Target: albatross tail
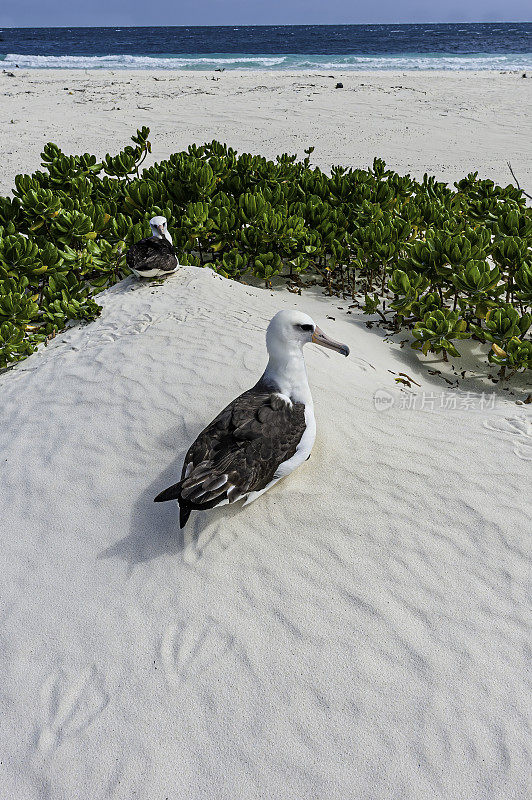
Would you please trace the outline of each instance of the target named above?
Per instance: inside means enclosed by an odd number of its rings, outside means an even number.
[[[186,501],[184,502],[180,499],[179,495],[183,481],[179,481],[179,483],[174,483],[174,485],[169,487],[155,497],[153,503],[166,503],[167,500],[177,500],[179,503],[179,527],[184,528],[187,523],[190,516],[191,508]]]
[[[182,484],[182,481],[179,482],[169,487],[160,493],[154,498],[154,502],[165,502],[171,500],[178,499]]]
[[[177,499],[180,505],[180,528],[182,529],[186,525],[192,509],[191,506],[181,500],[179,496],[182,485],[182,481],[179,482],[169,487],[154,498],[154,502],[164,502]]]

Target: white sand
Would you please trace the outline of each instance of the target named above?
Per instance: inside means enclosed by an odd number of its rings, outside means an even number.
[[[158,160],[193,143],[221,139],[240,151],[258,152],[272,158],[281,152],[297,152],[301,157],[306,146],[316,146],[312,162],[327,170],[334,163],[366,168],[378,154],[394,169],[421,177],[426,171],[452,183],[473,170],[506,186],[512,179],[505,162],[510,159],[520,181],[532,194],[532,165],[529,152],[532,135],[532,78],[523,79],[520,73],[414,72],[335,73],[332,79],[327,73],[225,72],[221,73],[70,71],[16,70],[14,79],[0,73],[0,134],[2,145],[1,193],[11,191],[15,174],[39,168],[41,146],[51,139],[68,152],[116,153],[141,124],[152,128],[153,156]],[[337,80],[344,83],[344,89],[334,89]]]
[[[456,410],[439,408],[445,385],[418,363],[418,355],[388,344],[338,301],[251,288],[221,279],[209,270],[185,268],[160,287],[125,281],[105,294],[103,316],[90,325],[70,330],[2,378],[2,564],[0,797],[12,800],[260,800],[524,800],[530,790],[527,662],[528,490],[532,442],[529,408],[499,397],[495,409],[476,392],[461,398]],[[328,333],[352,347],[350,359],[312,346],[305,348],[319,430],[311,460],[247,509],[232,507],[194,515],[184,537],[178,533],[176,504],[154,505],[153,496],[175,479],[188,444],[224,404],[255,381],[265,364],[264,329],[274,311],[291,305],[308,311]],[[414,396],[396,392],[393,373],[407,372],[421,384]],[[393,392],[394,406],[378,412],[373,400],[376,390]]]
[[[126,281],[104,294],[104,313],[96,322],[69,331],[0,379],[2,398],[2,564],[0,646],[0,798],[12,800],[477,800],[524,800],[531,790],[527,716],[529,471],[532,454],[531,406],[515,405],[525,386],[490,397],[483,366],[468,378],[459,397],[429,368],[443,365],[387,342],[340,301],[309,293],[302,297],[229,283],[211,272],[189,268],[157,287]],[[212,138],[270,157],[316,145],[313,161],[326,169],[333,163],[366,167],[379,154],[396,170],[454,181],[473,169],[506,185],[508,158],[525,186],[532,187],[530,153],[532,81],[515,74],[348,73],[343,75],[111,73],[17,71],[15,79],[0,74],[1,193],[11,191],[15,174],[39,168],[39,151],[51,139],[69,152],[116,153],[138,125],[151,125],[154,159]],[[178,532],[176,504],[155,505],[152,497],[177,477],[188,444],[225,403],[256,380],[265,364],[264,329],[273,312],[291,305],[306,310],[334,337],[351,345],[350,359],[309,346],[307,358],[319,433],[311,460],[252,506],[193,515],[184,537]],[[415,379],[414,393],[400,392],[394,380],[401,371]],[[463,359],[463,366],[474,367],[474,352]]]

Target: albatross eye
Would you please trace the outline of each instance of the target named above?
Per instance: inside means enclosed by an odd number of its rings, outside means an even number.
[[[302,330],[306,332],[313,332],[314,328],[313,329],[313,325],[309,324],[300,324],[298,327]]]

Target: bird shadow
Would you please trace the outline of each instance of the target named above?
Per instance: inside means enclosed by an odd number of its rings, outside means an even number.
[[[183,454],[168,466],[149,485],[145,486],[132,507],[128,535],[108,547],[98,555],[98,559],[115,558],[123,559],[131,570],[138,565],[164,555],[174,555],[182,553],[185,547],[185,532],[179,528],[179,510],[177,502],[154,503],[154,498],[160,491],[178,480],[180,474]]]
[[[129,572],[133,571],[134,567],[165,555],[170,556],[181,555],[191,547],[199,556],[218,533],[225,517],[231,517],[240,512],[241,504],[212,509],[207,512],[194,512],[185,529],[179,528],[179,507],[176,501],[155,503],[154,498],[163,490],[179,480],[183,459],[188,448],[185,444],[180,455],[157,476],[138,496],[132,508],[128,535],[108,547],[98,554],[97,559],[119,558],[127,563]],[[167,447],[170,440],[178,445],[184,439],[183,428],[168,430],[159,443]]]

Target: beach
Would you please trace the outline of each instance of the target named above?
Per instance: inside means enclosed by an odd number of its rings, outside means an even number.
[[[19,800],[121,798],[223,799],[403,800],[525,800],[528,785],[526,622],[528,507],[526,491],[532,447],[529,409],[500,393],[454,392],[429,368],[442,366],[435,356],[422,366],[416,353],[389,343],[343,303],[313,292],[299,296],[232,283],[207,269],[184,268],[160,286],[127,279],[100,296],[105,311],[96,322],[67,331],[1,379],[3,403],[2,452],[7,461],[3,482],[3,753],[1,775],[4,796]],[[253,504],[196,513],[180,533],[175,503],[153,504],[155,495],[178,478],[184,451],[206,423],[237,394],[255,382],[265,365],[264,330],[279,308],[304,309],[330,336],[351,346],[349,358],[309,345],[305,351],[319,434],[310,460]],[[415,381],[410,392],[395,379],[405,374]]]
[[[268,286],[232,281],[207,268],[185,266],[161,282],[127,277],[96,297],[103,311],[93,322],[68,327],[0,377],[3,419],[0,446],[4,465],[1,496],[0,736],[0,796],[14,800],[502,800],[523,800],[530,796],[529,635],[531,407],[526,373],[497,383],[480,341],[460,341],[461,360],[416,352],[408,344],[409,331],[384,329],[347,297],[327,296],[320,285],[288,292],[280,279]],[[514,73],[351,73],[340,74],[21,71],[0,75],[1,194],[12,191],[14,175],[40,169],[39,152],[50,139],[68,153],[116,154],[142,124],[151,127],[151,163],[189,145],[215,139],[271,158],[315,146],[312,164],[366,167],[379,155],[395,170],[452,182],[473,171],[507,185],[509,159],[523,186],[532,191],[530,108],[532,81]],[[179,479],[185,453],[198,434],[237,395],[256,383],[266,364],[265,329],[278,309],[303,310],[331,337],[351,348],[349,358],[309,343],[304,349],[318,434],[310,459],[253,503],[195,512],[180,532],[177,503],[153,503],[154,496]]]
[[[381,157],[396,171],[422,177],[425,172],[451,183],[474,171],[505,186],[512,181],[506,162],[510,161],[521,184],[532,192],[532,165],[530,159],[532,76],[523,79],[521,72],[337,72],[333,73],[237,72],[211,72],[43,70],[13,70],[15,78],[0,72],[0,133],[3,141],[0,193],[10,193],[15,174],[39,169],[42,146],[52,140],[67,153],[91,152],[100,157],[123,147],[138,126],[150,126],[154,161],[193,144],[217,139],[237,149],[273,158],[286,151],[304,157],[304,148],[316,147],[310,162],[327,171],[334,163],[349,167],[368,167],[376,156]]]

